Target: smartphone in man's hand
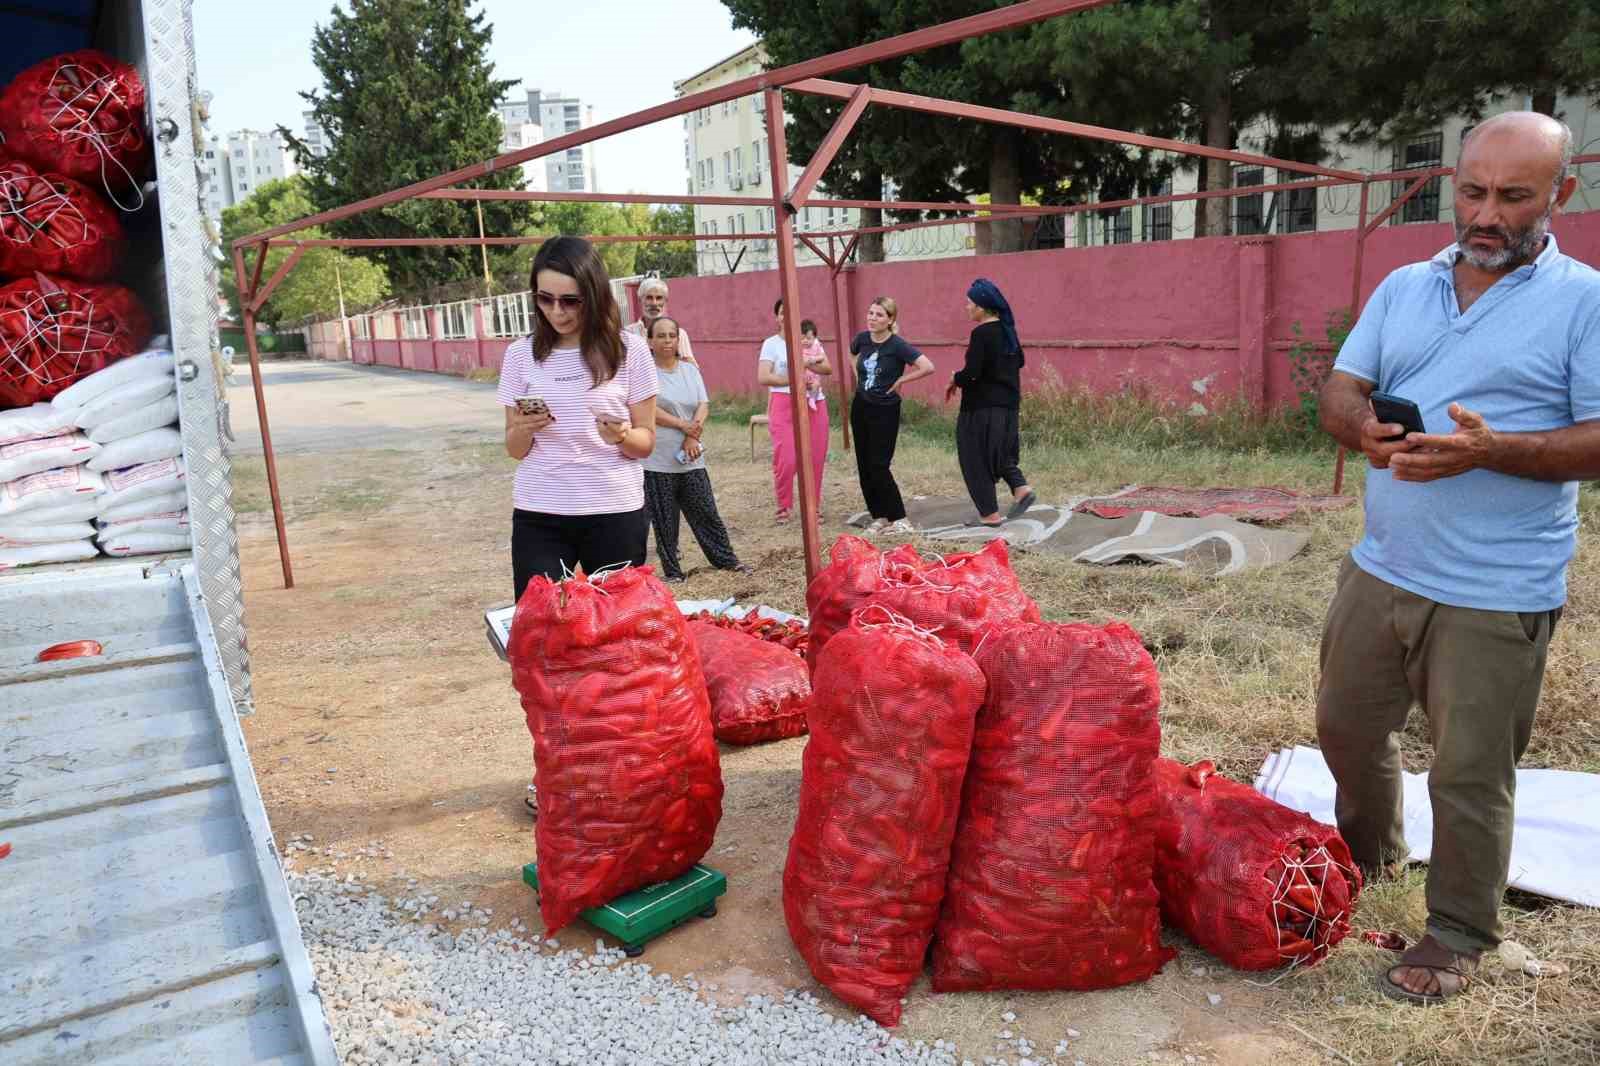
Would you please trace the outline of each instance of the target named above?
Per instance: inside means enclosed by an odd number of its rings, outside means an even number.
[[[1369,397],[1375,417],[1380,423],[1401,425],[1403,429],[1401,435],[1385,438],[1385,442],[1401,441],[1408,433],[1426,433],[1419,407],[1412,400],[1374,390]]]

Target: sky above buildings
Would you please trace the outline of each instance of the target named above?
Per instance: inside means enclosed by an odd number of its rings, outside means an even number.
[[[732,28],[727,9],[717,0],[587,0],[578,4],[551,0],[488,0],[478,6],[495,26],[491,54],[499,77],[522,79],[513,94],[536,88],[578,97],[592,106],[597,123],[673,99],[673,84],[754,42],[753,34]],[[242,128],[267,130],[281,124],[302,133],[304,103],[298,92],[320,88],[320,78],[309,54],[314,26],[328,21],[334,0],[277,0],[253,5],[230,0],[196,0],[193,13],[199,86],[213,94],[210,127],[218,135]],[[676,118],[597,143],[595,165],[602,191],[682,193],[685,178],[682,119]]]

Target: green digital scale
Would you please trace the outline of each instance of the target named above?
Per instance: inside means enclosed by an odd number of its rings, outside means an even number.
[[[695,917],[712,918],[717,914],[716,899],[728,891],[725,874],[697,863],[687,872],[672,880],[650,885],[617,898],[606,904],[581,911],[581,917],[589,924],[621,941],[627,956],[641,956],[645,944]],[[523,867],[523,880],[537,893],[539,889],[537,863],[529,863]]]

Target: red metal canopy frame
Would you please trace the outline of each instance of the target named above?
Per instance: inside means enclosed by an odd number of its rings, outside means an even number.
[[[700,92],[236,240],[232,248],[285,589],[294,587],[294,579],[255,336],[256,314],[309,248],[512,246],[542,243],[548,236],[373,239],[298,239],[294,233],[415,198],[477,201],[600,202],[770,207],[775,217],[774,231],[732,235],[672,234],[591,236],[593,244],[776,239],[785,336],[790,351],[800,350],[796,240],[814,252],[829,269],[836,336],[844,336],[838,277],[863,234],[1118,209],[1124,207],[1257,195],[1263,192],[1360,184],[1360,219],[1355,232],[1351,307],[1358,313],[1365,239],[1433,178],[1452,173],[1449,168],[1368,174],[994,108],[825,80],[826,75],[1111,4],[1117,0],[1031,0],[768,71]],[[984,204],[832,199],[812,195],[866,108],[877,105],[1198,157],[1262,166],[1306,176],[1302,181],[1075,205]],[[522,163],[758,92],[765,98],[772,195],[767,197],[474,190],[454,186]],[[782,93],[786,90],[845,100],[839,116],[791,189]],[[820,233],[796,233],[794,215],[809,206],[946,212],[953,217]],[[809,479],[801,478],[801,523],[807,580],[813,578],[821,565],[816,492]],[[1368,194],[1371,182],[1409,180],[1409,185],[1376,219],[1368,220]],[[797,468],[810,469],[813,442],[805,419],[795,419]],[[262,281],[267,252],[274,247],[292,251],[266,281]],[[789,361],[790,387],[801,390],[802,363]],[[1341,488],[1345,454],[1340,448],[1333,490]],[[838,375],[841,403],[847,397],[849,370]]]

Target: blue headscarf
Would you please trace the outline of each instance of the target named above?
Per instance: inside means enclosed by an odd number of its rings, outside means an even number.
[[[975,305],[997,315],[1002,325],[1008,352],[1021,354],[1021,346],[1015,326],[1015,319],[1009,304],[997,286],[990,279],[980,277],[973,282],[967,292],[967,298]]]

